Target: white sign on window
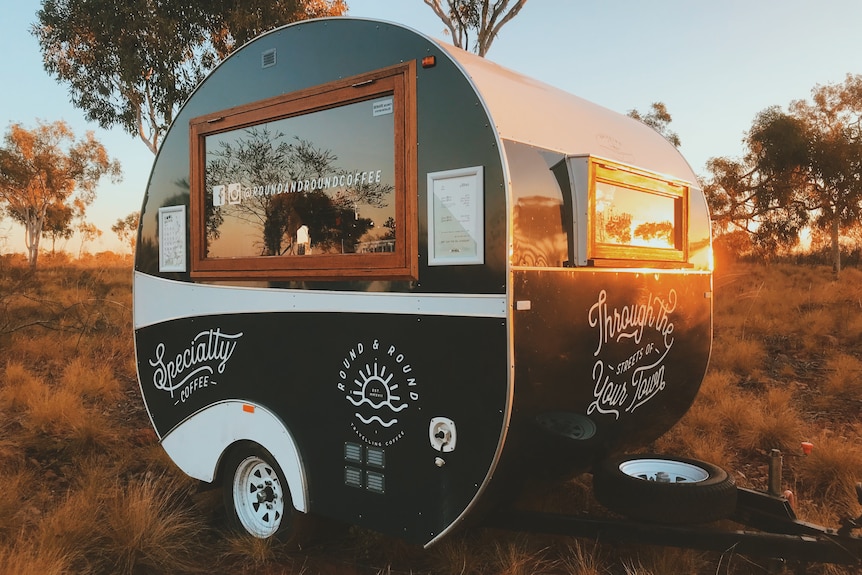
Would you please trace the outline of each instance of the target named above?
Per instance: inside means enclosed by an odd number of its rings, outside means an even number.
[[[484,205],[483,166],[429,173],[427,177],[428,193],[428,233],[429,265],[484,264]]]
[[[184,205],[159,208],[158,216],[159,220],[158,230],[159,240],[159,272],[186,272],[186,209]]]
[[[393,113],[393,98],[387,98],[385,99],[376,101],[372,103],[372,113],[373,117],[391,114]]]

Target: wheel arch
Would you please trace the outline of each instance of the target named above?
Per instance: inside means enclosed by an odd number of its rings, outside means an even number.
[[[305,471],[296,441],[283,421],[263,406],[246,401],[228,400],[207,407],[190,416],[161,439],[162,446],[173,461],[186,475],[211,484],[220,478],[222,465],[229,450],[241,448],[245,441],[257,445],[270,453],[284,473],[294,509],[304,513],[308,512],[308,492]]]

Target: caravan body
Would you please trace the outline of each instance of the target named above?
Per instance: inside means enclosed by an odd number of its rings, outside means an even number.
[[[244,526],[259,536],[269,536],[291,509],[353,523],[428,545],[513,494],[523,476],[551,469],[575,474],[615,451],[646,444],[668,430],[689,408],[703,379],[711,347],[712,289],[710,229],[707,206],[694,174],[677,150],[648,126],[402,27],[386,22],[345,18],[300,22],[263,35],[234,53],[203,82],[179,113],[158,152],[143,203],[135,265],[134,316],[138,371],[143,398],[161,443],[181,470],[206,482],[226,476],[239,506],[242,484],[263,470],[269,481]]]

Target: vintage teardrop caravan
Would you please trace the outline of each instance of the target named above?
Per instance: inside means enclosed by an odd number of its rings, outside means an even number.
[[[301,22],[267,33],[235,52],[202,83],[178,114],[155,160],[142,208],[134,280],[134,329],[140,387],[155,430],[166,452],[186,474],[207,482],[222,481],[235,524],[265,538],[288,526],[292,514],[328,516],[430,546],[465,521],[478,518],[518,487],[521,476],[539,471],[582,472],[616,452],[645,445],[669,429],[690,407],[706,370],[712,339],[712,279],[708,207],[692,170],[676,149],[646,125],[394,24],[347,18]]]

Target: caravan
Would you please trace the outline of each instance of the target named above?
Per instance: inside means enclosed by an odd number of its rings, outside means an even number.
[[[269,32],[235,52],[205,79],[178,114],[155,160],[141,214],[134,280],[134,326],[139,382],[148,413],[163,448],[185,473],[206,482],[222,481],[233,523],[254,536],[268,537],[290,527],[291,519],[311,514],[359,525],[431,546],[466,521],[480,520],[532,473],[588,471],[612,454],[646,445],[669,429],[690,408],[705,374],[712,342],[712,260],[708,204],[688,163],[662,136],[641,123],[393,23],[345,18],[300,22]],[[694,482],[720,480],[720,512],[736,501],[732,481],[695,465],[671,462]]]

